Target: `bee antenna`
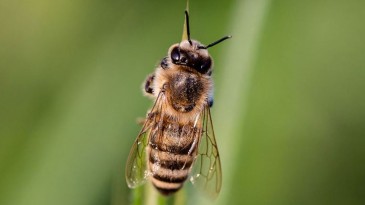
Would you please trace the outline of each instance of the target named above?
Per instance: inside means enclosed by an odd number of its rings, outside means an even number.
[[[185,10],[186,25],[186,30],[187,28],[186,33],[187,31],[187,37],[190,44],[191,46],[192,44],[192,42],[190,38],[190,32],[189,19],[189,15],[187,10]]]
[[[206,46],[198,46],[198,49],[206,49],[210,47],[214,46],[219,43],[232,37],[233,36],[226,36],[222,38]]]

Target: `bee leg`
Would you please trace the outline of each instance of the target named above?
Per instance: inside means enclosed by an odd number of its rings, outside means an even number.
[[[136,123],[141,126],[143,126],[145,124],[146,120],[146,118],[144,118],[140,117],[136,119]]]
[[[214,103],[213,97],[209,97],[207,101],[208,102],[208,106],[211,107],[213,106],[213,101]]]
[[[168,64],[167,60],[168,62],[168,57],[164,57],[161,61],[160,66],[162,67],[160,68],[167,69],[168,69]]]
[[[154,80],[155,76],[154,74],[150,74],[147,78],[144,85],[144,89],[145,93],[149,95],[153,95],[154,89],[153,91],[152,84]]]

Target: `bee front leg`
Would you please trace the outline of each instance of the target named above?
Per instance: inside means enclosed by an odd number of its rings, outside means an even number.
[[[160,64],[161,68],[163,68],[165,70],[169,68],[168,59],[168,57],[165,57],[161,60]]]
[[[152,74],[148,75],[148,76],[144,84],[144,91],[146,95],[153,95],[154,91],[152,85],[155,78],[155,74]]]

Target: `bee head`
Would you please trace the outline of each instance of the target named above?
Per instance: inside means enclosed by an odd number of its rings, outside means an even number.
[[[185,40],[180,43],[181,44],[176,44],[170,47],[169,52],[169,57],[170,57],[173,64],[186,66],[191,68],[202,74],[206,74],[211,68],[212,64],[212,60],[207,50],[205,49],[201,49],[198,47],[202,46],[204,46],[197,41],[193,40],[189,41]]]
[[[187,11],[185,11],[185,34],[186,38],[179,44],[175,44],[169,48],[169,56],[173,64],[187,66],[193,69],[202,74],[210,73],[211,68],[212,64],[212,60],[209,54],[207,49],[231,37],[232,36],[226,36],[206,46],[195,40],[191,40],[190,36],[189,21],[189,16]]]

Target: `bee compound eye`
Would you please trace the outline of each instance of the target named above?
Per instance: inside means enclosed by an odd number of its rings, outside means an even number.
[[[174,48],[173,48],[170,55],[171,55],[171,58],[173,62],[176,62],[180,60],[180,54],[179,49],[180,48],[176,47]]]
[[[208,72],[209,68],[210,70],[211,65],[211,61],[208,57],[208,59],[204,60],[201,65],[200,68],[202,73],[204,73]]]

